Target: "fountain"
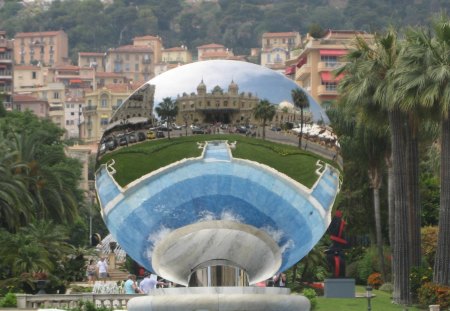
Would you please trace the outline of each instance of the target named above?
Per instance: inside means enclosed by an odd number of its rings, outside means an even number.
[[[123,188],[114,181],[114,161],[102,165],[96,173],[96,188],[104,220],[112,234],[123,249],[142,266],[166,279],[186,287],[155,289],[147,296],[132,298],[127,306],[131,311],[175,310],[309,310],[309,301],[301,295],[291,295],[289,289],[273,287],[260,288],[253,285],[289,268],[309,252],[325,232],[331,220],[331,208],[340,186],[338,170],[322,162],[317,162],[317,181],[311,189],[307,188],[289,177],[265,165],[253,161],[233,158],[230,147],[238,148],[237,144],[224,141],[207,141],[200,146],[203,150],[201,157],[184,159],[140,177]],[[273,75],[291,88],[283,86],[287,94],[296,85],[270,70],[259,66],[240,62],[231,62],[228,67],[239,66],[248,74],[256,70],[260,76]],[[154,83],[155,97],[158,92],[158,81],[150,80],[149,84]],[[234,70],[235,82],[240,74],[240,70]],[[210,62],[210,68],[222,63]],[[203,72],[203,80],[209,76]]]

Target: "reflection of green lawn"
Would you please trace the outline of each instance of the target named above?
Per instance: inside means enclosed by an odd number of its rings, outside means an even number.
[[[250,138],[240,135],[198,135],[186,137],[177,137],[170,140],[164,139],[149,141],[120,148],[119,150],[107,154],[102,157],[100,163],[104,163],[110,159],[114,159],[116,163],[114,166],[117,171],[115,178],[118,183],[123,186],[140,177],[159,168],[183,159],[193,157],[197,157],[201,155],[201,151],[197,146],[196,142],[201,142],[207,140],[220,140],[237,141],[236,149],[232,151],[234,157],[252,160],[261,163],[265,164],[287,175],[308,187],[311,187],[317,179],[315,172],[317,168],[315,164],[318,159],[316,155],[293,146],[264,141],[260,139]]]
[[[358,311],[367,310],[368,303],[366,298],[330,298],[318,297],[317,307],[313,310],[322,311]],[[406,310],[411,311],[426,310],[414,307],[410,307],[406,308],[402,306],[391,303],[391,295],[392,294],[377,290],[373,290],[373,294],[377,296],[371,299],[372,311],[395,311]],[[358,294],[365,295],[365,288],[361,286],[357,286],[356,291]]]

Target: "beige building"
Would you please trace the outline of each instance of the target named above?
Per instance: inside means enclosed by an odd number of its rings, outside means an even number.
[[[49,105],[47,101],[42,99],[37,98],[29,95],[24,95],[15,94],[13,97],[13,104],[12,109],[19,111],[24,111],[28,110],[34,113],[37,117],[45,118],[49,116]]]
[[[356,31],[329,30],[323,38],[318,39],[308,36],[300,53],[295,59],[294,65],[288,68],[291,75],[292,74],[297,84],[302,87],[311,94],[313,98],[325,108],[331,105],[336,99],[338,95],[337,90],[337,86],[342,76],[334,76],[333,71],[344,64],[343,58],[348,52],[357,35],[369,40],[373,39],[373,35]]]
[[[278,71],[283,71],[285,68],[285,63],[290,57],[291,51],[299,47],[301,43],[301,35],[297,32],[283,32],[275,33],[269,32],[262,35],[261,61],[261,65]]]
[[[223,59],[229,59],[234,56],[233,52],[224,46],[220,44],[217,44],[213,43],[211,44],[203,45],[197,47],[198,61],[210,60]]]
[[[82,111],[84,121],[81,125],[81,133],[82,139],[87,142],[95,143],[99,142],[105,130],[108,128],[110,120],[113,114],[137,88],[137,84],[127,84],[118,84],[108,85],[86,94],[85,97],[85,102]]]
[[[17,33],[14,39],[14,59],[16,64],[27,65],[35,65],[40,64],[43,66],[52,66],[56,64],[63,64],[69,62],[68,55],[68,39],[67,34],[61,30],[59,31],[35,32],[21,33]]]
[[[81,68],[93,68],[98,72],[104,72],[105,64],[105,53],[87,52],[79,52],[78,55],[78,66]]]
[[[116,84],[125,84],[127,81],[125,75],[117,73],[109,72],[96,72],[95,75],[96,84],[97,88],[101,88],[107,85]]]
[[[185,45],[180,47],[174,47],[162,50],[162,63],[166,63],[187,64],[192,62],[192,55]]]
[[[64,106],[65,122],[66,138],[80,138],[80,124],[82,124],[84,120],[82,111],[84,103],[84,98],[80,97],[67,97]]]
[[[105,72],[112,72],[124,75],[129,81],[138,82],[142,82],[147,81],[155,75],[154,72],[155,61],[153,48],[149,46],[138,46],[128,45],[126,46],[121,46],[117,48],[111,49],[110,48],[106,54],[105,67]]]
[[[250,93],[239,93],[239,88],[237,84],[232,81],[228,87],[228,91],[224,91],[220,87],[216,86],[211,92],[207,92],[206,85],[201,81],[197,88],[197,93],[189,94],[180,94],[176,100],[179,111],[176,119],[176,123],[181,124],[190,123],[198,123],[202,124],[219,122],[229,124],[242,124],[255,123],[253,115],[253,110],[259,102],[259,98]]]
[[[162,40],[159,36],[155,36],[147,35],[148,36],[135,37],[133,40],[133,46],[145,47],[149,47],[152,49],[154,58],[153,60],[154,64],[160,63],[162,60],[162,52],[164,48],[163,47]]]
[[[6,31],[0,31],[0,98],[3,102],[5,109],[10,110],[12,109],[13,78],[13,41],[6,38]]]

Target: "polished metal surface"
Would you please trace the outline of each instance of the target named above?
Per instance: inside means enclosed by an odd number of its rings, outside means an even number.
[[[249,286],[248,276],[244,269],[241,268],[229,260],[212,260],[199,265],[194,270],[189,277],[189,287],[205,287],[228,286]]]

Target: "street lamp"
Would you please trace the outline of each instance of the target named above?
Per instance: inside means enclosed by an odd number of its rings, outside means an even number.
[[[370,311],[372,310],[371,305],[371,299],[373,298],[372,293],[372,288],[369,284],[366,288],[366,294],[368,305],[367,310]]]

